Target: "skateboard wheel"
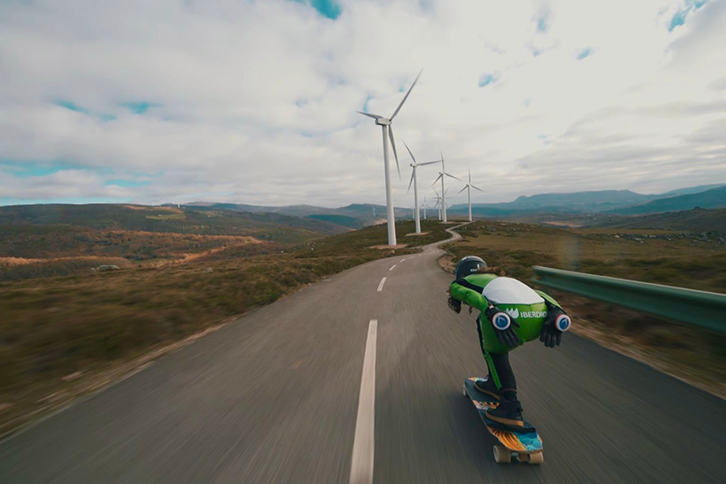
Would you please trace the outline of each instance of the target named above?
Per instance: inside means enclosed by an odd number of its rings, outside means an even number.
[[[528,459],[529,464],[538,465],[539,465],[543,464],[544,460],[543,452],[533,454],[529,454]]]
[[[511,463],[511,451],[502,445],[498,444],[493,446],[493,451],[495,462],[502,464],[507,464]]]

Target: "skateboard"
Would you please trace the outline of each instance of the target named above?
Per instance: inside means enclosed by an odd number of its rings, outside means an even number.
[[[487,429],[499,442],[492,447],[496,463],[511,463],[513,457],[520,461],[538,465],[544,463],[543,448],[543,443],[535,428],[528,422],[524,423],[532,429],[526,432],[511,431],[488,419],[485,413],[487,409],[496,407],[499,403],[490,396],[483,393],[476,388],[475,382],[484,378],[472,377],[464,380],[463,395],[470,398],[477,410]]]

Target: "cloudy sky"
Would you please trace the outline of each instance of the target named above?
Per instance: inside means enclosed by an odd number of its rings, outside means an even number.
[[[496,0],[57,0],[0,0],[0,204],[119,201],[155,203],[207,200],[277,205],[299,203],[334,206],[357,202],[384,203],[381,130],[355,110],[390,115],[421,68],[423,75],[394,123],[403,180],[393,171],[395,205],[412,206],[412,194],[406,195],[410,161],[401,141],[405,139],[420,162],[434,159],[442,149],[450,172],[463,178],[470,167],[474,182],[488,193],[476,195],[475,202],[508,201],[522,194],[627,188],[644,194],[726,180],[726,0]],[[436,167],[420,169],[420,184],[428,188],[436,175]]]

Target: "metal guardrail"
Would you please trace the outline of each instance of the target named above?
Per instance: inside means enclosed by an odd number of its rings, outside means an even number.
[[[570,292],[590,298],[597,299],[653,315],[684,322],[721,332],[726,332],[726,294],[722,294],[636,281],[535,266],[533,268],[535,275],[534,281],[541,285],[560,290]]]

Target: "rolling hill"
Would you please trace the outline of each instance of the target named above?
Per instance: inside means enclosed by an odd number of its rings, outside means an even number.
[[[111,204],[67,205],[63,204],[46,204],[42,205],[24,205],[0,207],[0,226],[25,225],[67,225],[97,229],[110,229],[204,235],[239,235],[254,236],[262,239],[289,242],[295,242],[324,235],[330,235],[345,232],[348,228],[330,222],[271,213],[245,213],[205,207],[196,208],[192,207],[152,206]]]
[[[615,213],[625,215],[631,215],[677,211],[690,210],[697,207],[704,208],[715,208],[726,207],[726,186],[723,186],[698,193],[693,193],[663,198],[628,207],[623,207],[609,211],[609,213]]]
[[[651,213],[674,210],[688,210],[697,206],[708,208],[726,206],[725,185],[706,185],[702,186],[684,188],[656,195],[644,195],[628,190],[616,190],[539,194],[528,196],[521,196],[512,202],[489,204],[472,204],[472,211],[475,216],[517,216],[547,214],[609,213],[620,214],[628,214]],[[450,207],[450,213],[462,215],[468,212],[467,204],[457,204]]]
[[[385,205],[363,204],[352,204],[347,206],[335,208],[329,208],[306,205],[292,205],[275,207],[271,206],[225,203],[201,202],[194,202],[183,205],[184,207],[208,210],[221,210],[259,214],[269,213],[327,221],[355,229],[381,222],[386,216],[386,209]],[[397,219],[412,219],[411,209],[396,207],[394,212]]]
[[[714,184],[710,185],[703,185],[673,190],[665,193],[663,195],[669,196],[693,194],[695,193],[699,193],[716,188],[724,186],[724,184]]]
[[[125,265],[118,262],[149,263],[184,262],[203,255],[233,248],[238,256],[243,256],[274,252],[326,236],[348,232],[351,228],[328,221],[269,213],[245,213],[207,208],[165,207],[130,205],[97,204],[93,205],[33,205],[0,207],[0,266],[22,268],[11,271],[42,275],[71,273],[104,264]]]
[[[602,227],[636,229],[661,229],[701,233],[714,231],[726,236],[726,209],[704,209],[698,208],[692,210],[633,216],[612,218],[589,225],[593,227]]]
[[[511,202],[491,204],[472,204],[472,210],[475,215],[501,216],[514,215],[521,213],[531,214],[536,213],[551,213],[555,212],[574,213],[587,213],[607,211],[615,208],[624,207],[656,199],[659,195],[643,195],[627,190],[607,190],[605,191],[592,191],[584,192],[539,194],[528,196],[521,196]],[[453,214],[464,213],[468,210],[467,204],[456,204],[449,209]]]

